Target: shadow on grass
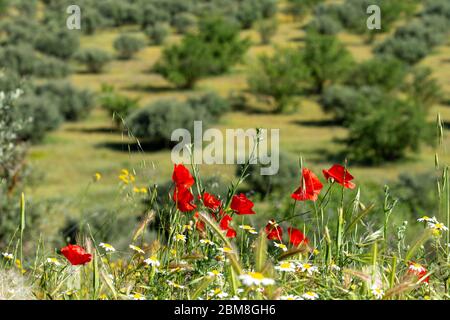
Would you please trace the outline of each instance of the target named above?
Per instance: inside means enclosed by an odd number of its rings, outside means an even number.
[[[445,106],[450,106],[450,96],[447,100],[447,98],[442,99],[442,101],[440,103]]]
[[[314,150],[308,158],[308,160],[313,162],[317,164],[338,163],[344,163],[345,159],[349,156],[345,150],[337,151],[332,151],[328,149],[324,148],[319,148]]]
[[[72,132],[76,132],[90,134],[97,134],[95,133],[102,134],[115,134],[119,132],[119,130],[113,127],[97,127],[93,128],[70,128],[66,129],[67,131]]]
[[[127,86],[123,88],[124,90],[131,91],[136,91],[148,93],[162,93],[166,92],[185,91],[190,91],[191,89],[176,88],[176,87],[168,85],[152,85],[132,84],[134,85]]]
[[[75,70],[74,74],[75,73],[81,75],[87,75],[98,76],[106,73],[104,69],[98,71],[94,71],[84,68],[83,69]]]
[[[294,36],[296,37],[291,37],[289,40],[289,41],[294,42],[304,42],[306,38],[305,36]]]
[[[401,158],[389,160],[384,160],[386,161],[380,163],[368,161],[357,161],[351,157],[348,149],[346,148],[344,139],[335,139],[334,142],[339,144],[342,148],[338,150],[330,150],[325,148],[321,148],[314,150],[308,160],[318,163],[332,163],[343,164],[347,161],[351,167],[378,168],[382,168],[386,166],[398,165],[398,166],[417,163],[420,159],[414,154],[408,154]]]
[[[253,105],[246,105],[244,106],[233,106],[233,111],[242,112],[250,115],[255,114],[272,114],[276,115],[277,113],[276,114],[273,110],[261,108]]]
[[[159,151],[166,149],[169,150],[170,146],[166,143],[160,142],[152,142],[149,141],[145,142],[105,142],[97,144],[96,147],[101,148],[106,148],[114,151],[132,153],[143,153]]]
[[[297,125],[309,127],[330,127],[339,126],[339,123],[333,119],[323,119],[319,120],[296,120],[291,123],[293,123]]]

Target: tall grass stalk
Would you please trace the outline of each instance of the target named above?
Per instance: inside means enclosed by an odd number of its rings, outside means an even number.
[[[20,220],[20,262],[23,267],[23,243],[24,233],[26,225],[26,221],[25,218],[26,218],[25,214],[26,210],[25,205],[25,195],[22,191],[21,195],[20,208],[21,219]]]

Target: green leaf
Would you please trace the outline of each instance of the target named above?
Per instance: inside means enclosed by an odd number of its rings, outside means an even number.
[[[405,263],[407,264],[416,251],[430,238],[432,234],[432,230],[430,229],[426,229],[416,240],[409,250],[408,251],[405,257]]]
[[[257,272],[261,272],[263,269],[267,259],[267,239],[264,231],[262,230],[261,229],[259,236],[256,240],[255,251],[255,268]]]
[[[356,225],[359,221],[369,213],[374,207],[374,205],[373,204],[361,212],[360,213],[360,214],[353,219],[348,226],[345,231],[344,234],[348,234]]]

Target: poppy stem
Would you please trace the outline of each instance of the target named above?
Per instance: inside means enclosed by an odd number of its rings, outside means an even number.
[[[326,192],[322,198],[321,199],[318,205],[318,208],[321,208],[323,203],[330,192],[332,187],[333,186],[335,182],[333,181],[329,186]],[[327,205],[328,201],[327,201],[325,205],[325,206]]]
[[[310,210],[294,215],[291,216],[286,218],[279,221],[277,222],[280,223],[285,222],[295,218],[298,217],[305,215],[311,212],[311,210]]]

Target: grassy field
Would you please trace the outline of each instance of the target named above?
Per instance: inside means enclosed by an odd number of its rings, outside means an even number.
[[[56,198],[75,199],[84,193],[94,174],[99,171],[103,177],[101,184],[90,187],[85,199],[86,203],[110,202],[117,193],[118,181],[117,176],[122,168],[135,169],[140,183],[144,185],[166,181],[170,176],[172,168],[169,150],[138,152],[134,141],[114,130],[113,123],[107,113],[97,107],[86,120],[75,123],[66,123],[58,130],[48,135],[43,144],[32,147],[29,158],[35,172],[43,177],[27,193],[39,199]],[[303,35],[301,25],[280,14],[280,27],[270,46],[258,45],[260,36],[254,31],[247,31],[242,34],[252,39],[253,45],[247,54],[245,64],[237,66],[226,75],[204,79],[198,83],[195,91],[177,91],[158,75],[151,73],[150,69],[160,55],[161,47],[146,47],[130,61],[116,60],[110,63],[103,74],[87,74],[78,66],[74,66],[77,72],[70,79],[78,87],[98,91],[102,84],[110,84],[122,93],[139,98],[142,106],[162,98],[172,98],[184,99],[189,95],[204,91],[215,90],[225,97],[234,90],[246,90],[246,72],[260,53],[272,51],[276,46],[302,45]],[[343,146],[336,140],[347,136],[344,128],[327,125],[327,116],[321,110],[314,97],[300,97],[297,112],[286,115],[275,115],[268,113],[231,112],[225,115],[217,126],[221,129],[258,127],[267,128],[280,128],[282,150],[304,157],[309,168],[325,167],[333,161],[325,155],[337,153]],[[352,171],[361,179],[383,183],[394,179],[402,172],[416,173],[433,170],[435,149],[425,147],[420,154],[413,154],[405,161],[380,167],[352,167]],[[447,42],[421,63],[432,68],[447,96],[450,91],[450,47]],[[82,47],[95,47],[114,52],[112,43],[120,32],[131,32],[144,37],[133,25],[122,29],[105,30],[82,38]],[[344,42],[357,61],[362,61],[371,57],[371,48],[358,36],[340,33],[339,38]],[[218,174],[228,183],[233,177],[234,166],[202,166],[203,175]],[[440,104],[430,113],[432,122],[439,111],[444,121],[450,124],[450,108]],[[450,155],[441,155],[441,162],[450,163]],[[179,41],[179,36],[171,36],[167,43]],[[444,146],[450,142],[447,136]]]

